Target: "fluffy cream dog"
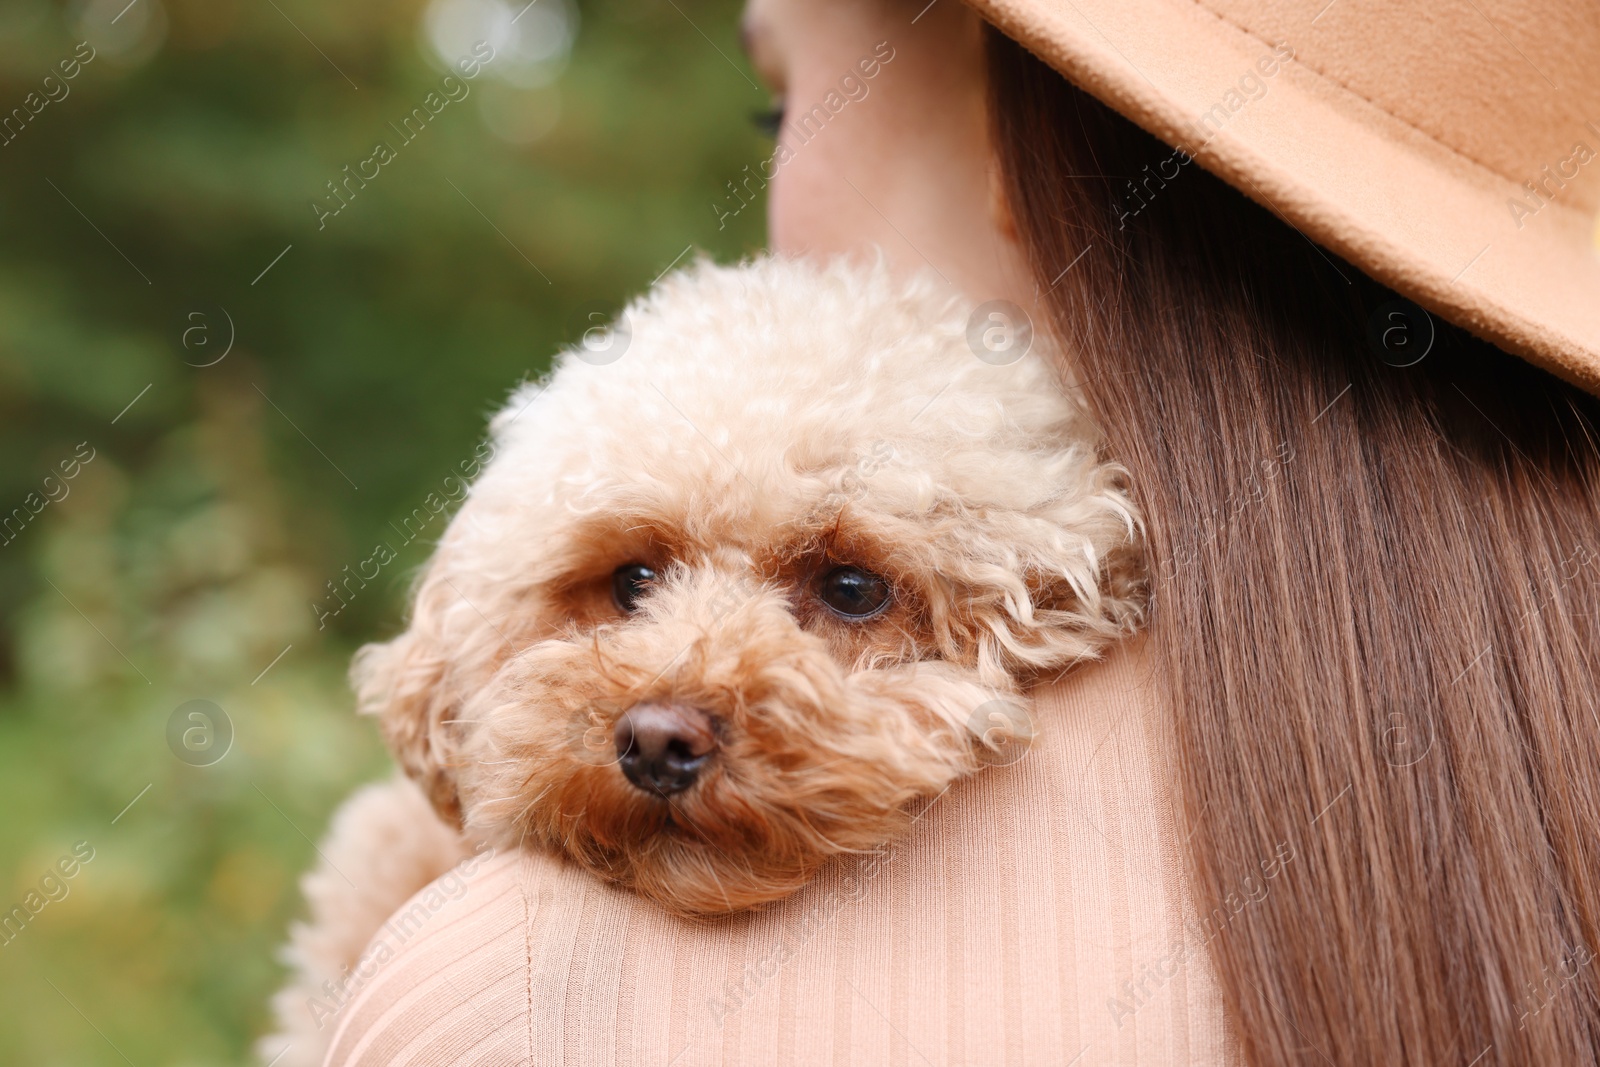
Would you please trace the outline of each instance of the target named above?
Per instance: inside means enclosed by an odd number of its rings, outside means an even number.
[[[409,627],[392,641],[363,649],[353,669],[363,712],[374,715],[411,782],[367,790],[338,817],[325,853],[335,866],[307,877],[313,924],[297,930],[291,956],[300,977],[277,1001],[284,1027],[314,1049],[332,991],[348,994],[348,968],[393,909],[469,851],[463,841],[552,850],[675,911],[696,915],[748,908],[789,894],[836,854],[875,847],[897,834],[913,801],[935,795],[1029,733],[1025,692],[1138,625],[1145,589],[1135,519],[1118,469],[1098,457],[1096,433],[1037,351],[1005,366],[978,358],[967,336],[970,310],[925,279],[899,285],[881,268],[766,259],[732,269],[703,263],[669,278],[630,307],[608,342],[566,352],[547,381],[523,386],[491,424],[496,453],[452,522],[419,583]]]

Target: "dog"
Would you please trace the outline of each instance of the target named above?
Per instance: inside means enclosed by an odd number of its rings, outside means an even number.
[[[492,457],[451,521],[417,587],[408,627],[395,639],[361,649],[352,670],[361,712],[374,716],[407,780],[364,790],[336,819],[323,866],[305,881],[313,922],[296,930],[289,957],[299,976],[276,1002],[286,1033],[320,1049],[307,1004],[348,992],[348,968],[390,913],[430,879],[488,847],[549,849],[682,915],[703,916],[754,907],[792,893],[832,857],[885,844],[905,826],[911,808],[1031,738],[1027,692],[1139,627],[1148,598],[1138,521],[1122,469],[1100,455],[1098,434],[1041,344],[1014,361],[976,343],[985,322],[926,276],[898,282],[883,264],[817,264],[772,257],[730,268],[702,262],[671,276],[559,358],[548,378],[521,386],[491,423]]]

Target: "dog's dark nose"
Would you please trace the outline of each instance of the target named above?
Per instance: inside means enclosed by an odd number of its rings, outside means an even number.
[[[613,738],[623,773],[639,789],[663,797],[682,791],[692,785],[717,745],[711,718],[703,711],[675,704],[643,703],[634,706],[621,716],[614,727]]]

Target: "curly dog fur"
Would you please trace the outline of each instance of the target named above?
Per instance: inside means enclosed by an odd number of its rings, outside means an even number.
[[[419,582],[408,629],[391,641],[363,648],[353,669],[362,712],[376,716],[398,761],[446,824],[492,846],[549,848],[682,914],[743,909],[790,894],[832,855],[879,846],[903,827],[910,802],[938,794],[1026,725],[988,715],[998,697],[1022,707],[1028,687],[1089,657],[1139,624],[1146,597],[1136,519],[1119,468],[1099,457],[1097,433],[1037,350],[1005,367],[978,359],[966,339],[970,306],[941,296],[931,281],[896,282],[882,265],[815,265],[769,257],[732,269],[703,262],[668,278],[627,309],[608,363],[582,347],[564,353],[548,379],[521,387],[491,425],[496,455],[472,488]],[[635,786],[620,770],[614,732],[619,716],[642,704],[695,708],[714,724],[715,750],[689,788],[666,797]],[[888,605],[868,618],[846,618],[818,600],[818,580],[845,565],[887,582]],[[631,563],[655,574],[631,612],[613,597],[613,573]]]

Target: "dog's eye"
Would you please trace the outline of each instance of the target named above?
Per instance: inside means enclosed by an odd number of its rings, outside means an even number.
[[[636,610],[639,598],[643,596],[657,577],[655,571],[646,565],[634,563],[624,565],[616,569],[612,577],[612,590],[615,603],[623,612],[630,613]]]
[[[855,620],[867,618],[880,613],[888,604],[891,597],[890,587],[883,579],[852,566],[840,566],[822,576],[817,586],[817,595],[822,602],[840,616]]]

